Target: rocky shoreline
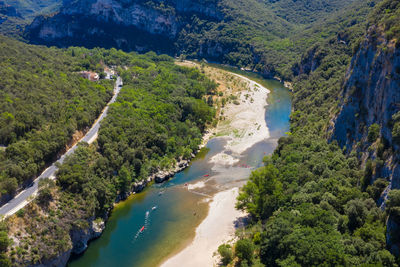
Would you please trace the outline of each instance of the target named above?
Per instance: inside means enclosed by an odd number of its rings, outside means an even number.
[[[100,237],[105,228],[105,220],[94,219],[94,217],[89,220],[90,228],[84,229],[76,229],[70,232],[71,242],[72,240],[72,247],[73,248],[61,253],[58,257],[50,259],[45,260],[40,263],[33,265],[28,265],[28,267],[47,267],[62,266],[66,266],[72,254],[78,255],[84,252],[87,248],[90,241]]]
[[[29,267],[41,267],[66,266],[72,254],[77,255],[84,253],[88,246],[89,242],[101,236],[106,226],[106,223],[112,211],[112,207],[102,219],[92,217],[88,221],[90,227],[85,229],[75,229],[70,232],[70,235],[72,243],[72,249],[64,252],[55,258],[46,260],[38,264],[33,265],[29,265]],[[146,179],[142,181],[134,183],[130,192],[125,192],[127,193],[116,195],[115,204],[126,199],[131,195],[142,191],[152,182],[161,183],[167,181],[177,173],[188,167],[191,161],[195,156],[194,152],[191,155],[191,159],[180,159],[175,165],[174,167],[168,170],[161,170],[151,175]],[[203,143],[199,146],[199,150],[195,152],[197,154],[207,141],[206,134],[203,139]]]
[[[90,241],[100,237],[106,226],[106,223],[113,209],[111,208],[101,219],[89,218],[88,223],[89,227],[85,229],[76,229],[71,231],[70,235],[72,243],[72,249],[61,254],[56,258],[40,265],[34,265],[35,267],[40,266],[66,266],[71,255],[78,255],[84,252],[87,248]],[[160,170],[152,174],[145,179],[141,181],[133,183],[130,191],[117,195],[114,202],[117,203],[127,199],[131,195],[142,191],[149,185],[154,182],[157,183],[161,183],[167,181],[177,173],[188,167],[191,161],[200,150],[202,148],[207,144],[208,140],[212,138],[216,133],[216,128],[212,128],[203,132],[202,142],[199,146],[199,149],[193,153],[189,159],[184,159],[181,157],[169,170]],[[264,93],[258,86],[256,91],[255,88],[251,94],[256,94],[255,98],[261,102],[263,108],[265,105],[265,99],[258,97],[258,94]],[[256,128],[258,129],[252,129],[257,133],[262,129]],[[232,108],[238,108],[238,106],[232,104]],[[242,102],[240,106],[245,106]],[[253,135],[251,139],[255,139]],[[247,102],[244,98],[243,101]]]
[[[138,193],[142,191],[147,185],[153,181],[157,183],[161,183],[165,181],[166,181],[172,177],[177,173],[183,170],[187,167],[188,167],[191,160],[192,159],[183,160],[185,159],[180,159],[171,170],[161,170],[151,175],[146,179],[142,181],[138,182],[135,182],[132,187],[130,192],[127,192],[123,194],[119,194],[114,202],[117,203],[126,199],[132,194]],[[196,154],[192,154],[191,157],[194,158]]]

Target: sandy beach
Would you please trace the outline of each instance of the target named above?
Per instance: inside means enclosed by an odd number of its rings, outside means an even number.
[[[215,251],[217,251],[219,245],[234,239],[235,227],[235,220],[246,215],[242,212],[235,209],[236,198],[238,194],[238,188],[233,188],[229,190],[217,193],[212,199],[208,215],[204,221],[200,224],[196,230],[196,234],[195,238],[191,244],[183,250],[165,262],[162,266],[165,267],[188,266],[193,267],[216,266],[218,263],[218,257],[213,255]]]
[[[218,124],[216,128],[210,130],[206,136],[205,142],[214,137],[223,138],[227,140],[226,144],[221,152],[213,156],[209,161],[215,165],[212,169],[218,173],[208,179],[220,184],[228,176],[231,181],[230,185],[225,183],[223,191],[217,193],[209,200],[209,211],[207,216],[196,229],[195,237],[191,244],[165,262],[161,266],[165,267],[188,266],[192,267],[217,266],[219,261],[219,257],[215,255],[219,245],[231,241],[235,238],[235,223],[237,219],[246,215],[244,212],[235,209],[236,199],[242,182],[236,183],[232,171],[248,177],[250,169],[244,169],[234,165],[240,161],[241,156],[247,149],[269,137],[269,133],[265,119],[265,112],[267,104],[268,89],[253,81],[243,76],[227,72],[227,75],[232,75],[229,79],[241,84],[240,90],[231,90],[229,84],[223,94],[229,96],[236,101],[228,101],[224,106],[220,107],[220,114],[224,117]],[[188,184],[188,190],[205,187],[208,181],[201,181],[194,184]],[[192,65],[196,63],[185,62]]]
[[[255,144],[268,138],[269,134],[265,119],[265,109],[267,105],[267,96],[270,91],[266,88],[255,82],[243,76],[237,74],[233,74],[247,83],[247,89],[241,91],[236,95],[237,99],[237,103],[229,103],[224,107],[223,112],[227,119],[224,121],[220,122],[215,130],[216,135],[227,139],[227,143],[225,146],[225,150],[213,157],[210,161],[218,165],[232,165],[238,162],[241,154],[247,149],[251,147]]]
[[[240,154],[255,144],[269,137],[269,131],[266,124],[265,117],[265,111],[267,104],[267,96],[270,92],[268,89],[253,81],[241,75],[236,74],[234,75],[248,82],[249,89],[240,93],[240,105],[231,104],[227,108],[227,117],[231,118],[230,128],[237,129],[234,131],[242,134],[238,136],[235,134],[234,136],[230,135],[232,139],[228,142],[227,147],[234,152]]]
[[[187,188],[189,189],[187,190],[191,190],[205,187],[205,183],[204,181],[200,181],[194,184],[189,184]]]

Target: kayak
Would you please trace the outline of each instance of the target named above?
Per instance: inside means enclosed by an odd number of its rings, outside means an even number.
[[[143,225],[142,228],[141,227],[140,232],[143,232],[145,228]]]
[[[210,175],[209,174],[205,174],[204,177],[209,177]]]

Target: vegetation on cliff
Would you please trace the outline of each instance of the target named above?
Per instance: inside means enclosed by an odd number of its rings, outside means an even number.
[[[381,161],[386,147],[379,135],[380,129],[378,125],[369,126],[368,140],[377,151],[377,158],[366,162],[362,168],[360,154],[345,147],[341,149],[335,141],[328,142],[331,120],[339,111],[345,74],[353,55],[357,50],[368,26],[375,25],[382,28],[387,39],[399,44],[399,0],[371,1],[308,1],[304,0],[232,1],[218,1],[218,10],[223,14],[223,19],[196,12],[182,15],[183,27],[174,40],[170,40],[165,50],[181,53],[191,57],[208,58],[293,80],[293,109],[290,133],[281,139],[275,152],[264,160],[265,166],[254,172],[240,193],[237,206],[251,213],[253,221],[234,246],[222,245],[219,250],[224,264],[236,263],[242,266],[294,266],[373,265],[396,266],[396,259],[387,249],[385,224],[388,215],[399,223],[400,194],[398,190],[391,190],[385,213],[375,205],[388,183],[385,178],[370,181],[376,166]],[[45,181],[36,200],[9,220],[8,229],[10,237],[19,243],[11,243],[0,231],[0,260],[7,254],[14,265],[32,263],[58,256],[62,252],[74,249],[71,234],[89,229],[94,218],[104,216],[110,209],[118,194],[123,195],[132,189],[134,183],[142,181],[157,170],[173,166],[181,157],[186,158],[198,147],[204,125],[211,122],[214,112],[203,99],[204,95],[215,93],[215,86],[198,71],[175,66],[171,58],[150,53],[144,55],[130,54],[115,50],[72,48],[65,50],[29,47],[29,55],[17,56],[17,61],[8,55],[14,53],[10,44],[3,56],[4,77],[10,77],[14,84],[36,89],[37,84],[47,85],[35,92],[35,96],[49,94],[43,111],[26,99],[22,106],[13,106],[17,111],[35,115],[35,123],[25,121],[14,123],[16,116],[11,112],[2,112],[0,138],[9,147],[0,152],[3,192],[12,192],[17,184],[28,179],[61,149],[75,130],[84,129],[110,96],[110,86],[106,84],[94,84],[77,77],[74,72],[83,69],[101,70],[103,64],[121,66],[118,70],[125,83],[118,101],[111,106],[108,116],[102,125],[97,142],[92,145],[81,145],[74,156],[68,158],[60,168],[57,182]],[[54,83],[68,84],[69,91],[60,90],[61,100],[72,99],[54,106],[49,104],[56,97],[42,88]],[[147,2],[145,7],[155,9],[165,14],[177,14],[173,0],[162,5]],[[400,116],[397,112],[392,119],[391,132],[396,143],[400,143]],[[39,139],[53,128],[57,138],[56,149],[47,151],[48,139]],[[11,63],[30,68],[34,76],[25,75],[22,67],[14,69]],[[1,105],[7,108],[18,101],[5,97]],[[25,168],[17,162],[32,162],[34,167]],[[29,174],[10,175],[11,171],[22,170]],[[18,155],[9,160],[7,151],[14,151]],[[25,57],[36,57],[29,60],[38,64],[27,64]],[[51,115],[60,114],[55,118],[45,117],[49,109]],[[72,90],[86,87],[84,92]],[[16,47],[28,47],[15,42]],[[39,78],[40,83],[29,83]],[[393,232],[392,237],[397,237],[399,232]],[[68,131],[69,135],[57,135]],[[41,151],[36,154],[26,152]]]
[[[246,233],[240,235],[241,239],[251,241],[255,247],[255,253],[252,259],[242,257],[235,253],[237,262],[242,266],[262,264],[269,266],[327,266],[348,265],[353,266],[364,265],[397,266],[397,259],[387,250],[386,237],[386,222],[388,214],[398,219],[399,198],[397,189],[390,192],[387,213],[377,207],[376,201],[388,184],[385,179],[377,179],[372,185],[370,179],[373,168],[371,161],[364,168],[360,167],[361,159],[356,151],[351,152],[349,148],[342,150],[335,141],[328,143],[330,120],[338,111],[344,78],[354,52],[358,47],[360,37],[364,35],[367,22],[350,11],[349,19],[356,23],[336,32],[324,41],[312,47],[297,66],[299,74],[294,80],[294,111],[291,116],[291,130],[289,135],[280,139],[279,144],[273,155],[264,159],[265,166],[252,173],[250,180],[243,188],[238,199],[238,207],[249,212],[253,220]],[[382,19],[387,32],[395,32],[398,19],[396,7],[398,1],[383,1],[372,14],[385,14]],[[379,126],[373,124],[370,128],[369,140],[373,143],[379,136]],[[370,23],[382,20],[374,18]],[[235,252],[238,243],[232,247]]]
[[[263,2],[249,1],[221,1],[220,5],[226,18],[222,21],[210,21],[198,17],[180,33],[177,44],[180,52],[190,57],[203,57],[256,71],[262,73],[267,77],[278,76],[286,80],[293,78],[292,69],[293,64],[300,61],[301,57],[313,44],[331,37],[334,32],[358,23],[368,11],[370,7],[374,5],[374,1],[305,1],[280,0]],[[209,53],[208,48],[212,51],[219,49],[224,52],[220,56],[217,52]]]
[[[2,34],[16,38],[21,39],[25,26],[30,24],[35,16],[42,14],[48,14],[55,11],[60,8],[62,4],[62,0],[0,0],[0,34]]]
[[[375,9],[371,16],[370,23],[372,25],[378,25],[382,27],[385,32],[385,37],[389,40],[395,39],[397,42],[397,44],[400,44],[400,24],[399,20],[400,14],[400,1],[395,0],[393,1],[382,1]]]
[[[99,11],[85,1],[67,1],[59,13],[51,16],[38,18],[26,31],[26,37],[33,42],[59,46],[80,45],[94,47],[100,44],[105,47],[117,47],[127,50],[153,50],[200,59],[204,58],[258,71],[269,77],[277,75],[286,79],[292,79],[291,67],[312,44],[330,35],[323,27],[328,19],[333,23],[328,27],[345,27],[345,23],[354,23],[339,16],[347,10],[357,13],[367,5],[373,5],[374,1],[351,0],[347,1],[331,0],[327,1],[289,0],[265,1],[247,0],[177,1],[171,0],[160,3],[156,1],[136,1],[131,3],[115,0],[107,8],[107,19],[101,22],[103,15],[93,16]],[[136,18],[142,22],[127,19],[123,22],[112,14],[125,12],[120,8],[136,10],[132,13],[145,12],[149,17]],[[153,16],[159,16],[161,21],[167,20],[169,23],[160,23],[155,20],[148,20]],[[65,29],[65,25],[70,25],[68,35]],[[70,16],[72,11],[75,19]]]
[[[190,158],[201,142],[202,132],[206,123],[211,123],[215,112],[202,97],[206,94],[213,94],[217,85],[195,69],[189,69],[175,65],[172,58],[162,55],[158,56],[153,53],[142,55],[124,53],[116,50],[70,48],[65,52],[73,54],[78,58],[90,53],[95,61],[89,62],[89,66],[100,61],[121,66],[118,71],[123,80],[124,85],[116,102],[110,106],[109,112],[101,126],[97,142],[91,145],[83,144],[78,147],[75,154],[67,158],[59,168],[56,182],[48,181],[41,183],[38,197],[29,205],[7,220],[9,236],[18,241],[10,246],[7,251],[13,265],[23,265],[44,262],[71,250],[77,252],[82,249],[85,237],[90,238],[92,224],[95,218],[105,218],[119,195],[123,197],[132,190],[136,183],[147,179],[149,175],[159,170],[172,168],[180,159]]]

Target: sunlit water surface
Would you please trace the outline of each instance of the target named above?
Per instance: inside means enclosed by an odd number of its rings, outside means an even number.
[[[222,151],[226,141],[222,138],[215,138],[210,140],[207,145],[196,157],[188,168],[177,174],[170,180],[162,184],[154,184],[142,192],[132,196],[127,200],[116,205],[101,237],[91,242],[87,251],[82,256],[72,258],[67,266],[74,267],[84,267],[93,266],[104,267],[115,266],[119,267],[132,266],[144,267],[156,266],[169,257],[190,243],[195,234],[195,229],[206,216],[208,209],[207,197],[221,191],[244,184],[252,169],[262,166],[262,158],[266,155],[271,154],[276,146],[278,138],[289,130],[289,117],[291,109],[291,100],[289,91],[281,83],[271,80],[256,79],[250,76],[255,80],[272,91],[268,97],[268,105],[265,116],[270,133],[270,138],[255,145],[243,153],[239,163],[232,167],[226,168],[215,168],[208,162],[212,156]],[[203,180],[207,186],[191,190],[187,189],[186,183],[192,184]],[[139,232],[144,225],[144,230]]]

